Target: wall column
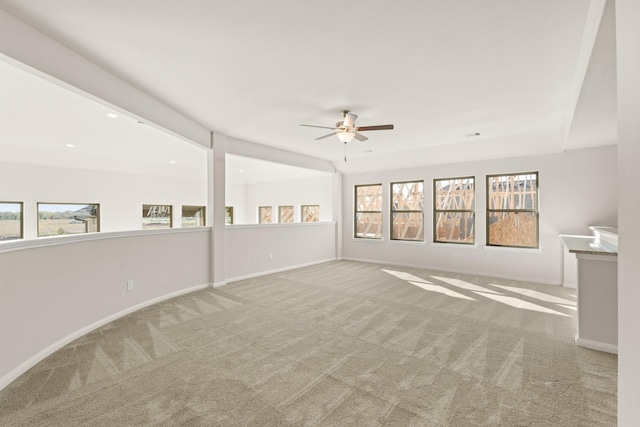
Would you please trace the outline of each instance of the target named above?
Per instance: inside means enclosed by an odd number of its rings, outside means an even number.
[[[637,217],[640,209],[640,139],[640,66],[640,3],[636,0],[616,0],[616,14],[618,129],[618,215],[619,237],[618,282],[618,426],[636,426],[640,417],[640,363],[640,337],[637,311],[640,304],[640,264],[637,259],[640,254],[640,222]]]
[[[213,191],[210,195],[212,198],[212,219],[211,248],[212,252],[211,273],[212,282],[214,287],[221,286],[226,284],[226,275],[225,266],[226,262],[225,255],[226,248],[225,237],[225,165],[226,139],[224,134],[212,133],[212,153],[210,157],[213,167],[212,180],[209,184]]]

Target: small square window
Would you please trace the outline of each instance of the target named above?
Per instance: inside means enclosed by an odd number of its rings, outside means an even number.
[[[226,206],[225,209],[225,225],[232,225],[234,221],[233,208],[232,206]]]
[[[23,202],[0,202],[0,242],[9,240],[22,239],[23,237]]]
[[[143,205],[142,214],[142,229],[157,229],[172,228],[172,205]]]
[[[319,205],[301,205],[301,214],[302,222],[319,222],[320,210]]]
[[[294,221],[294,207],[292,206],[279,206],[278,210],[279,218],[279,223],[293,223]]]
[[[37,203],[38,215],[38,237],[66,235],[99,232],[99,204],[47,203]]]
[[[270,206],[261,206],[258,208],[258,212],[259,224],[270,224],[273,222],[272,219],[272,207]]]
[[[182,205],[182,227],[198,227],[205,226],[206,210],[204,206],[186,206]]]

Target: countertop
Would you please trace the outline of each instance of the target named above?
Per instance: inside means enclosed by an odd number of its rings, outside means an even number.
[[[568,249],[570,253],[594,255],[616,256],[618,255],[617,251],[597,244],[597,239],[593,236],[565,235],[560,235],[560,238]]]

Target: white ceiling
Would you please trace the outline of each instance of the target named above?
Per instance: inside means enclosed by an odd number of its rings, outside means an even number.
[[[211,130],[241,139],[330,160],[345,173],[502,157],[540,154],[615,143],[615,24],[610,0],[600,26],[597,11],[603,0],[469,0],[349,1],[229,1],[191,0],[183,2],[163,0],[0,0],[1,8]],[[8,83],[1,87],[0,113],[4,132],[11,140],[0,139],[5,154],[10,152],[6,145],[22,146],[26,152],[57,149],[70,138],[69,120],[52,120],[46,111],[29,108],[31,98]],[[99,118],[91,121],[65,102],[56,109],[61,116],[83,118],[70,123],[78,139],[103,136],[92,156],[128,157],[127,145],[106,140],[113,121],[104,120],[98,103],[96,108]],[[298,126],[302,123],[333,126],[344,108],[358,114],[358,125],[395,124],[394,131],[367,132],[370,141],[347,144],[348,162],[343,162],[343,146],[335,137],[314,141],[324,130]],[[171,143],[161,144],[154,128],[133,122],[136,143],[150,137],[152,158],[163,166],[172,158]],[[32,135],[33,127],[47,128],[47,147],[32,145],[35,138],[42,143],[42,135]],[[57,100],[53,90],[39,88],[47,100]],[[14,134],[4,131],[9,123],[18,123]],[[0,79],[12,73],[0,65]],[[470,139],[464,135],[477,132],[481,135]],[[174,140],[181,148],[190,145]]]

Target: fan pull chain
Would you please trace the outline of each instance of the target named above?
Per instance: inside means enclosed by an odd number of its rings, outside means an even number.
[[[346,153],[347,149],[347,145],[348,144],[344,143],[344,160],[346,163],[347,159]]]

